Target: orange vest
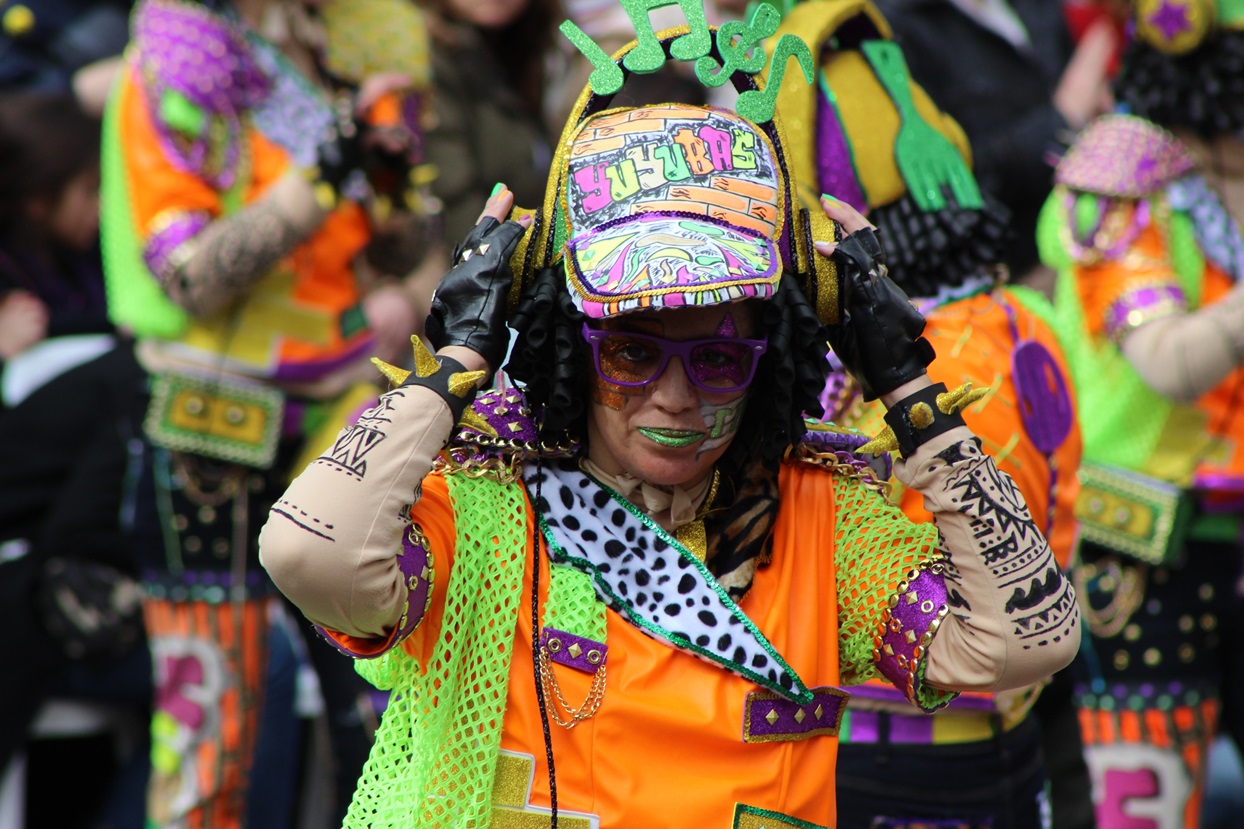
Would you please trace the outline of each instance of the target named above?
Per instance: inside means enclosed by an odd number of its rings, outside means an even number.
[[[823,734],[790,741],[744,742],[744,714],[749,695],[760,690],[756,684],[690,654],[654,640],[611,609],[607,614],[607,685],[599,711],[570,731],[550,722],[562,820],[598,818],[601,829],[630,829],[643,826],[760,826],[751,810],[762,810],[769,827],[833,827],[837,815],[833,787],[838,738]],[[841,478],[809,465],[784,463],[780,473],[781,497],[771,564],[757,570],[753,587],[738,604],[809,688],[836,686],[843,668],[866,675],[872,666],[840,666],[840,627],[877,621],[905,566],[898,555],[891,575],[861,583],[847,596],[839,596],[835,543],[837,520],[834,495]],[[493,805],[547,810],[550,800],[543,734],[533,679],[530,597],[532,562],[530,532],[516,629]],[[411,513],[427,535],[439,584],[453,564],[454,514],[444,477],[434,474],[425,478],[421,499]],[[420,664],[426,665],[441,629],[447,597],[434,584],[432,601],[421,624],[400,646]],[[565,699],[577,706],[588,695],[591,675],[553,665]],[[338,643],[357,653],[380,653],[388,644],[329,633]],[[549,579],[547,557],[540,556],[541,605]],[[804,717],[819,716],[810,704]]]

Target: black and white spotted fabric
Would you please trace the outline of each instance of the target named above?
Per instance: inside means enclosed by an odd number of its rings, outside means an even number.
[[[811,699],[807,687],[703,565],[658,526],[634,512],[627,502],[586,475],[572,462],[524,465],[524,481],[543,523],[552,561],[574,566],[589,575],[601,600],[648,635],[721,666],[793,700]]]

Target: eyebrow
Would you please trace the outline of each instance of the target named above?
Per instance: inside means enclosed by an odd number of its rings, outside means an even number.
[[[619,319],[608,328],[602,329],[624,333],[642,333],[660,336],[664,334],[665,327],[661,320],[654,318],[640,318],[631,320]]]

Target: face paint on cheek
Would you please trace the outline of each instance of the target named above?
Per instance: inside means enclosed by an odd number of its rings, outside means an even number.
[[[707,434],[698,451],[697,455],[720,448],[729,442],[740,426],[748,395],[744,394],[735,400],[723,404],[701,403],[700,412],[704,420]]]
[[[593,377],[590,386],[592,397],[595,402],[616,411],[620,411],[625,408],[629,398],[642,395],[644,390],[641,386],[637,388],[619,386],[609,383],[598,375]]]

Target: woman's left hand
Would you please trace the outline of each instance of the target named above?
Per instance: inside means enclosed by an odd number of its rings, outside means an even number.
[[[839,242],[819,241],[814,244],[819,253],[833,258],[839,270],[840,323],[829,328],[830,344],[843,364],[860,383],[866,400],[872,400],[885,395],[926,374],[926,368],[935,355],[931,344],[921,336],[926,322],[904,293],[885,273],[884,254],[873,227],[857,210],[840,201],[823,196],[822,205],[827,216],[840,224],[848,234]]]

